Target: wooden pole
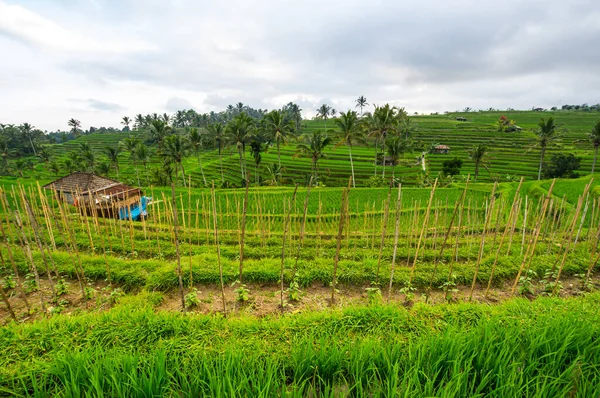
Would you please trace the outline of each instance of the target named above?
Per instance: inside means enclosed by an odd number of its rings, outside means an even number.
[[[397,200],[395,206],[395,217],[394,238],[393,251],[390,278],[388,289],[388,293],[387,302],[389,303],[391,299],[391,295],[392,291],[394,274],[395,270],[397,253],[399,235],[400,221],[401,209],[402,205],[401,184],[399,184],[398,189]]]
[[[176,251],[178,280],[180,293],[181,304],[182,310],[185,309],[184,289],[183,285],[180,253],[179,240],[178,219],[178,215],[174,183],[172,181],[171,186],[171,197],[172,201],[173,221],[173,231]]]
[[[303,215],[300,228],[297,252],[294,266],[292,274],[292,280],[294,280],[296,275],[298,262],[301,256],[301,252],[303,244],[305,233],[305,229],[307,216],[308,206],[312,184],[312,178],[311,176],[307,190],[303,208]]]
[[[345,213],[347,209],[350,186],[352,180],[350,177],[347,188],[343,192],[342,197],[342,201],[340,209],[340,215],[338,227],[338,231],[336,241],[336,253],[334,259],[334,263],[332,280],[332,284],[330,305],[333,306],[335,302],[335,295],[337,280],[337,269],[339,261],[339,257],[341,246],[341,239],[343,234],[345,217]]]
[[[223,312],[226,317],[227,313],[226,302],[225,296],[222,265],[218,231],[217,213],[216,198],[214,182],[212,180],[211,196],[212,200],[213,218],[214,233],[215,243],[217,251],[217,260],[219,269],[220,279],[221,294],[222,296]]]
[[[285,256],[286,240],[289,228],[290,221],[292,208],[292,202],[295,201],[296,196],[298,187],[297,183],[293,192],[292,200],[288,200],[288,210],[286,215],[285,212],[285,198],[284,201],[284,216],[285,214],[284,222],[282,238],[281,266],[280,267],[280,301],[281,311],[285,310],[283,297],[284,293],[284,278],[285,260]]]
[[[436,178],[430,194],[430,196],[424,219],[415,254],[413,261],[413,264],[411,268],[409,280],[409,286],[412,282],[421,245],[428,223],[431,206],[437,185],[438,179]]]
[[[239,275],[238,279],[240,283],[243,283],[243,273],[244,251],[245,239],[246,223],[248,200],[249,181],[247,179],[246,184],[242,212],[241,226],[240,247]]]
[[[387,198],[384,205],[384,209],[383,220],[382,224],[380,246],[378,256],[377,268],[376,273],[376,281],[380,280],[379,279],[381,259],[385,243],[386,232],[389,214],[389,208],[391,195],[392,185],[390,184],[388,191]]]

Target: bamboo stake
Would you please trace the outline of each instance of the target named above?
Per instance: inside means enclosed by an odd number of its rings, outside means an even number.
[[[489,205],[485,219],[481,236],[480,245],[473,279],[469,296],[469,301],[472,301],[472,298],[477,280],[478,272],[480,268],[485,246],[485,239],[486,235],[493,213],[495,201],[495,195],[498,183],[495,181],[492,191]]]
[[[246,184],[243,204],[241,226],[240,249],[239,274],[238,279],[240,283],[243,283],[243,273],[244,251],[245,239],[246,223],[248,200],[249,181],[246,181]]]
[[[9,240],[3,225],[3,222],[0,221],[0,231],[2,238],[2,240],[6,248],[8,256],[16,281],[17,285],[17,289],[21,296],[22,300],[23,300],[28,311],[30,310],[30,306],[27,298],[26,293],[23,287],[22,280],[18,271]],[[3,208],[3,212],[5,213],[5,217],[7,217],[7,214]],[[3,267],[4,265],[4,260],[2,256]],[[6,228],[10,228],[9,223]],[[8,223],[8,218],[6,218],[7,222]]]
[[[227,316],[227,312],[225,294],[224,288],[223,273],[219,240],[218,230],[217,215],[216,196],[215,191],[214,180],[213,179],[212,184],[211,192],[213,215],[213,222],[215,243],[217,251],[217,259],[219,270],[221,291],[222,297],[223,310],[224,316]]]
[[[523,228],[522,235],[521,250],[520,254],[522,257],[523,253],[523,250],[525,246],[525,236],[527,227],[528,207],[528,197],[526,194],[525,199],[524,215],[523,222]]]
[[[425,232],[426,228],[428,224],[430,210],[433,199],[437,185],[438,179],[436,178],[430,194],[428,205],[426,210],[425,217],[417,245],[417,247],[414,258],[410,273],[409,281],[409,285],[411,285],[416,267],[416,265],[421,245]]]
[[[171,198],[172,202],[173,222],[173,232],[175,244],[176,251],[177,265],[177,269],[179,288],[180,293],[181,305],[182,310],[186,309],[185,308],[184,289],[182,277],[181,260],[180,256],[179,237],[178,212],[177,207],[175,190],[175,186],[173,182],[171,184]]]
[[[333,306],[335,302],[335,293],[337,281],[337,269],[339,261],[339,255],[341,247],[341,239],[343,234],[345,217],[345,212],[347,211],[348,201],[350,186],[352,180],[350,177],[347,188],[343,192],[342,197],[342,201],[340,209],[340,214],[337,237],[336,240],[336,253],[334,259],[334,263],[332,281],[332,285],[330,305]]]
[[[8,298],[5,292],[4,286],[0,285],[0,294],[3,300],[12,319],[16,322],[18,321],[16,316],[12,308]]]
[[[465,187],[459,199],[456,203],[447,229],[441,246],[438,254],[435,258],[434,263],[434,269],[433,269],[427,294],[427,299],[429,299],[430,293],[432,289],[433,285],[433,281],[437,275],[437,271],[440,260],[441,261],[445,248],[453,227],[454,221],[456,217],[459,212],[459,208],[464,208],[464,201],[466,197],[467,192],[470,179],[470,175],[468,175],[466,180]]]
[[[503,244],[510,230],[510,225],[513,224],[513,218],[517,219],[519,204],[519,195],[524,179],[522,176],[514,196],[513,201],[505,229],[500,240],[495,256],[491,271],[490,276],[486,290],[484,294],[484,298],[487,298],[492,282],[495,272],[500,252]]]
[[[280,301],[281,311],[285,310],[283,297],[284,293],[284,276],[285,256],[286,240],[288,232],[290,222],[292,207],[292,201],[294,201],[296,197],[298,187],[297,183],[293,192],[292,200],[288,200],[288,210],[286,215],[285,212],[285,198],[284,201],[284,213],[285,217],[284,220],[284,225],[282,237],[281,267],[280,268]]]
[[[387,198],[384,205],[384,212],[382,225],[380,245],[378,256],[377,268],[376,275],[376,281],[380,280],[379,279],[381,259],[385,243],[386,232],[389,214],[389,208],[391,195],[392,185],[390,184],[388,191]]]
[[[292,281],[295,279],[297,271],[298,262],[301,256],[301,252],[305,235],[305,229],[307,216],[308,206],[312,184],[312,178],[311,176],[307,190],[304,202],[303,209],[303,215],[300,228],[297,252],[293,270],[292,275]]]
[[[395,207],[395,216],[394,239],[393,250],[391,270],[390,275],[390,279],[388,289],[388,293],[387,302],[390,302],[393,285],[393,279],[395,270],[397,253],[399,233],[400,221],[401,209],[402,205],[401,184],[398,184],[398,192],[397,199]]]

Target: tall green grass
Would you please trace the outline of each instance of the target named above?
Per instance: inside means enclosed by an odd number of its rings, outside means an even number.
[[[221,317],[153,312],[146,297],[131,298],[108,313],[56,318],[31,324],[13,325],[0,329],[0,394],[11,396],[187,396],[259,397],[292,396],[332,396],[557,397],[562,396],[591,397],[600,395],[600,329],[599,294],[565,300],[546,298],[530,302],[519,298],[495,307],[478,304],[445,305],[433,307],[420,305],[411,310],[387,306],[291,315],[266,319],[246,318],[225,319]]]

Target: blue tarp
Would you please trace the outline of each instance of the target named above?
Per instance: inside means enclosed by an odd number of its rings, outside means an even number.
[[[142,196],[140,203],[132,206],[120,208],[119,211],[119,218],[122,220],[128,220],[130,217],[131,212],[131,219],[137,221],[143,216],[144,218],[148,214],[146,210],[148,202],[153,198],[150,197]]]

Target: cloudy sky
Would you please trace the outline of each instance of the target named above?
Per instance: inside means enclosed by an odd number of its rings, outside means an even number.
[[[194,108],[197,112],[218,111],[238,100],[256,108],[276,108],[290,101],[298,102],[308,115],[323,101],[342,111],[354,107],[355,98],[365,94],[370,104],[394,103],[414,113],[472,108],[549,106],[570,103],[600,103],[600,3],[596,0],[501,0],[409,1],[387,0],[223,0],[219,1],[149,0],[0,0],[0,124],[29,122],[42,129],[67,129],[66,122],[72,116],[82,121],[84,127],[117,125],[124,115]]]

